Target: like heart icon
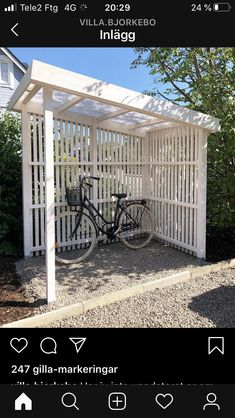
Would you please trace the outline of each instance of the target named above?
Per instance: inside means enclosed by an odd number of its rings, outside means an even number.
[[[165,409],[169,407],[173,401],[173,396],[170,394],[169,393],[165,394],[159,393],[156,397],[155,399],[157,404],[161,406],[161,408]]]
[[[10,345],[17,353],[21,353],[28,345],[28,342],[26,338],[12,338],[10,341]]]

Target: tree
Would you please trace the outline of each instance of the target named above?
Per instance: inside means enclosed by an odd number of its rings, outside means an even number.
[[[22,182],[21,159],[21,153],[22,149],[21,142],[21,131],[20,118],[6,111],[0,118],[0,254],[9,255],[14,255],[21,254],[22,250]]]
[[[147,66],[156,84],[156,88],[148,94],[170,100],[177,104],[183,105],[195,110],[210,114],[221,120],[221,130],[209,136],[208,141],[208,222],[212,225],[223,227],[234,227],[235,223],[235,64],[235,48],[189,48],[134,48],[137,56],[132,65],[132,69],[142,65]],[[157,87],[161,83],[165,90],[161,93]]]

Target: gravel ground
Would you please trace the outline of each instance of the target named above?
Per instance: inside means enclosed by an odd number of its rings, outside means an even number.
[[[21,277],[24,283],[25,289],[25,294],[34,310],[34,314],[38,314],[50,310],[96,297],[111,292],[146,282],[154,279],[159,278],[184,270],[206,264],[205,262],[185,253],[153,240],[146,248],[139,250],[133,250],[126,248],[122,243],[116,243],[108,245],[102,245],[97,248],[88,260],[78,265],[62,266],[56,266],[56,295],[57,299],[55,303],[46,306],[45,298],[46,292],[45,269],[45,257],[37,257],[20,260],[16,265],[17,272]]]
[[[235,268],[230,268],[219,272],[213,273],[162,289],[149,292],[128,299],[102,308],[96,308],[79,317],[72,317],[52,323],[49,327],[76,327],[85,328],[89,327],[93,328],[118,327],[155,327],[173,328],[196,327],[219,327],[231,328],[235,327]]]
[[[16,275],[15,270],[15,262],[18,260],[14,257],[8,256],[0,256],[0,325],[7,322],[11,322],[28,316],[28,312],[29,310],[28,305],[27,298],[24,294],[25,289],[21,282],[20,278]]]

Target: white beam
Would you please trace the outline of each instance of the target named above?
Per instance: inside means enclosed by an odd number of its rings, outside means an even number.
[[[44,121],[44,133],[45,155],[45,235],[46,257],[46,269],[47,291],[47,302],[49,303],[55,301],[55,250],[54,245],[55,241],[54,224],[54,161],[53,138],[53,120],[52,97],[52,90],[44,86],[43,91],[43,99]]]
[[[54,118],[76,122],[85,124],[90,125],[92,125],[94,118],[86,116],[87,115],[76,113],[78,112],[64,112],[59,114],[55,109],[53,113],[54,117]],[[32,102],[27,104],[27,111],[31,113],[33,113],[43,115],[43,105],[39,103]]]
[[[85,124],[92,126],[93,123],[96,123],[96,118],[89,117],[85,115],[79,114],[76,112],[64,112],[59,114],[54,110],[54,118]],[[108,130],[130,134],[128,125],[121,123],[114,122],[107,120],[99,123],[98,128],[102,128]],[[27,111],[29,112],[43,115],[43,105],[33,102],[29,102],[27,106]],[[136,129],[133,135],[144,137],[146,133],[145,129],[144,128],[140,129]]]
[[[98,118],[97,119],[97,123],[105,121],[109,119],[117,117],[124,114],[129,113],[129,110],[125,110],[121,109],[123,110],[119,110],[112,112],[107,113],[102,116]]]
[[[41,86],[39,85],[35,85],[37,86],[34,86],[32,90],[31,90],[23,101],[22,103],[25,105],[26,104],[36,95],[41,88]]]
[[[206,194],[207,186],[207,138],[208,134],[206,131],[201,129],[199,134],[198,161],[198,185],[197,183],[198,191],[198,206],[197,229],[197,257],[205,259],[206,255],[206,198],[207,192]]]
[[[31,204],[32,186],[32,175],[30,163],[31,161],[31,149],[30,126],[29,115],[27,112],[26,107],[24,104],[22,107],[22,167],[23,189],[23,218],[24,240],[24,257],[30,256],[30,249],[32,244],[31,239],[32,238],[31,223],[32,213],[30,209]]]
[[[57,110],[57,114],[59,114],[65,111],[74,106],[81,101],[85,99],[84,98],[76,96],[75,97],[66,103],[58,109]]]
[[[162,122],[161,124],[159,123],[158,125],[154,126],[146,131],[149,133],[153,132],[157,130],[161,130],[165,129],[174,128],[178,126],[183,126],[181,125],[185,126],[186,125],[179,123],[181,122],[176,123],[178,122]],[[190,126],[195,126],[193,125],[187,125]]]
[[[129,127],[127,124],[114,122],[107,120],[108,121],[100,122],[97,126],[102,129],[122,133],[130,134]],[[146,131],[143,127],[142,129],[136,129],[133,135],[143,137],[145,137],[146,133]]]
[[[159,119],[155,119],[157,118],[153,119],[143,122],[139,123],[137,123],[135,124],[130,126],[129,130],[137,129],[139,128],[146,127],[158,124],[163,124],[166,122],[164,121],[159,121]]]
[[[23,94],[27,89],[30,84],[31,80],[32,70],[32,63],[27,70],[24,76],[18,85],[9,102],[9,109],[12,110],[21,110],[22,108],[22,103],[20,103],[21,96],[23,95]],[[39,84],[37,83],[36,83],[34,84]]]

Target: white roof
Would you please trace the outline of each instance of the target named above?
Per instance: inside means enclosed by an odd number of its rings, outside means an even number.
[[[50,86],[53,90],[53,102],[52,104],[54,116],[61,119],[65,118],[91,124],[95,121],[98,125],[111,129],[112,125],[114,130],[124,130],[134,134],[139,133],[144,134],[148,131],[158,128],[163,128],[184,123],[203,128],[209,131],[214,132],[220,129],[219,119],[213,117],[181,106],[176,105],[168,101],[157,99],[147,95],[99,80],[53,66],[39,61],[33,60],[27,71],[13,95],[10,102],[10,109],[16,111],[21,111],[23,104],[27,104],[28,110],[37,113],[43,113],[43,105],[42,86]]]

